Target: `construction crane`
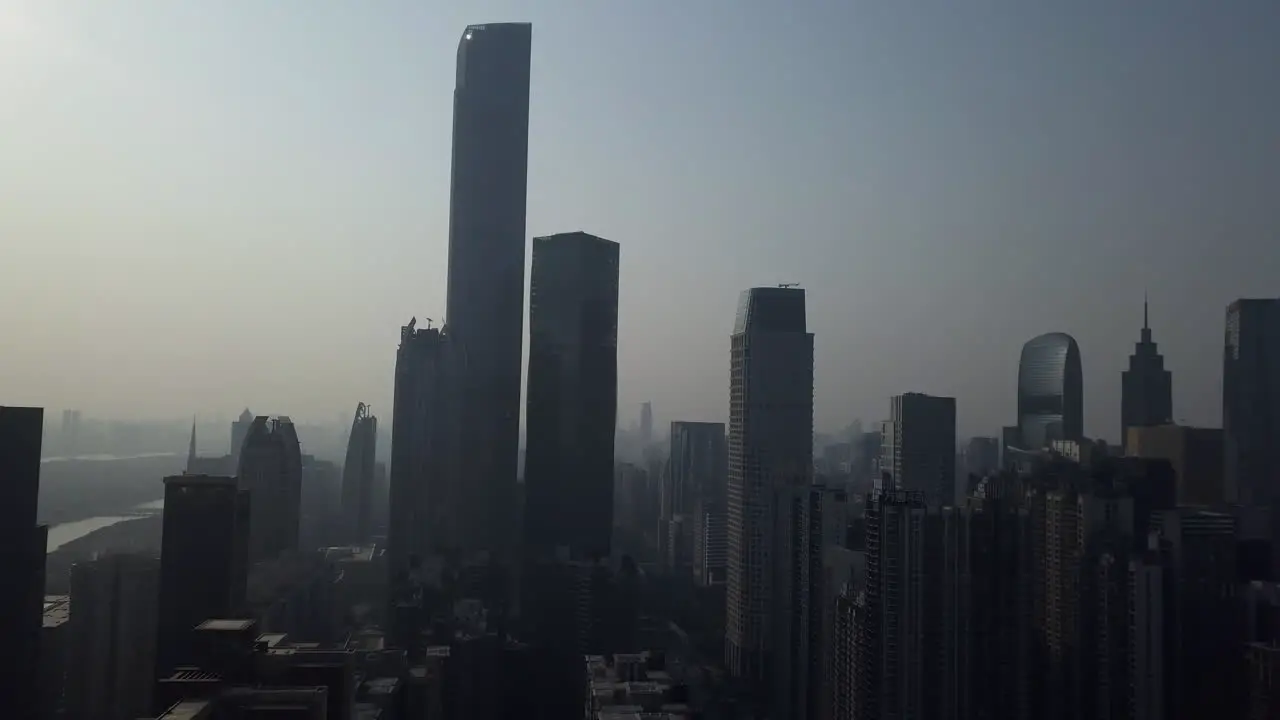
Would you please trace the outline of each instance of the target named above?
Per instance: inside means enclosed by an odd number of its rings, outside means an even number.
[[[776,287],[785,289],[790,288],[799,287],[800,283],[793,282],[791,283],[779,283]]]

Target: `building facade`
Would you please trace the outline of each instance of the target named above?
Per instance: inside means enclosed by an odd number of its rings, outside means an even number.
[[[776,499],[781,489],[803,489],[811,484],[813,471],[813,335],[807,331],[804,290],[780,287],[747,289],[741,296],[731,344],[728,498],[728,566],[726,576],[726,665],[732,676],[748,680],[771,680],[775,650],[772,635],[776,576],[787,573],[786,537],[777,531]]]
[[[617,412],[617,359],[619,244],[581,232],[534,238],[530,296],[530,349],[526,427],[524,540],[526,553],[549,556],[563,546],[574,560],[609,558],[612,529],[614,453]]]
[[[359,403],[352,424],[342,474],[341,498],[343,531],[348,544],[359,544],[369,540],[373,527],[374,510],[373,506],[377,441],[377,419],[364,403]]]
[[[273,559],[281,553],[298,549],[301,510],[302,462],[301,447],[292,421],[287,417],[257,416],[248,430],[240,455],[237,476],[241,488],[249,492],[252,499],[249,546],[250,563]]]
[[[934,507],[954,504],[956,500],[956,468],[955,399],[915,393],[893,396],[891,403],[891,421],[885,426],[889,431],[883,443],[881,469],[892,477],[893,489],[922,492],[928,504]]]
[[[1227,307],[1224,349],[1223,392],[1224,477],[1228,499],[1246,505],[1274,504],[1280,501],[1280,445],[1274,441],[1280,434],[1280,299],[1240,299]]]
[[[518,463],[524,306],[524,286],[531,26],[520,22],[467,26],[458,46],[454,97],[446,324],[462,359],[458,381],[467,401],[456,409],[461,427],[460,471],[468,491],[456,500],[465,506],[452,509],[467,519],[463,526],[465,549],[509,554]]]
[[[1081,440],[1083,436],[1083,387],[1080,350],[1074,338],[1064,333],[1048,333],[1032,339],[1024,345],[1020,356],[1017,398],[1018,436],[1019,447],[1026,450],[1042,450],[1054,440]]]

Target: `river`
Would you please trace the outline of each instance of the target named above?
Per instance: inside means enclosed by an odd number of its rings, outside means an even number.
[[[94,517],[76,521],[58,524],[49,528],[48,535],[47,552],[52,552],[65,544],[78,539],[90,533],[125,520],[133,519],[163,510],[164,500],[160,499],[137,506],[128,514]]]

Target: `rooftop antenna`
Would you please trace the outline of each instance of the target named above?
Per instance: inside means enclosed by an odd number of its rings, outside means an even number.
[[[427,329],[431,329],[432,327],[433,319],[431,318],[424,318],[427,324]]]
[[[776,286],[779,288],[792,288],[797,287],[801,284],[793,281],[789,283],[780,283]]]

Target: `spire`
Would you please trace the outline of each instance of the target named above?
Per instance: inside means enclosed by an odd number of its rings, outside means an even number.
[[[196,442],[196,423],[193,417],[186,468],[186,472],[190,473],[193,469],[195,464],[197,443]]]
[[[1144,314],[1143,329],[1145,330],[1149,330],[1148,313],[1148,301],[1147,294],[1144,290],[1143,316]]]

